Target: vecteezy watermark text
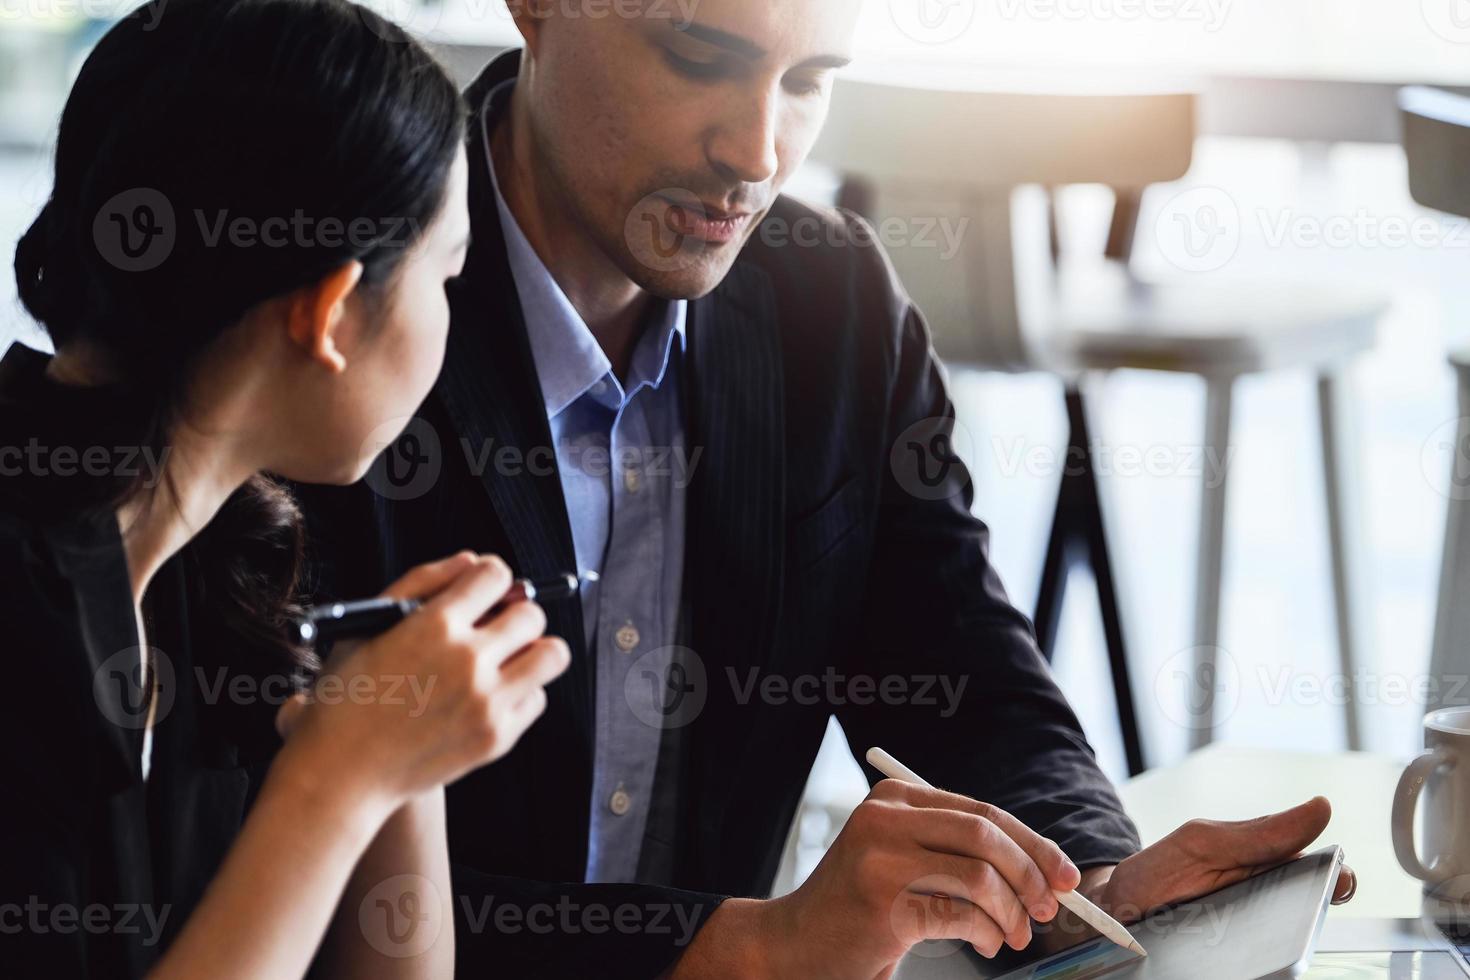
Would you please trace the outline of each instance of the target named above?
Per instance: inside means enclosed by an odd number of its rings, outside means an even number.
[[[27,476],[42,478],[83,476],[96,478],[112,476],[124,478],[144,477],[145,486],[150,489],[159,486],[170,451],[169,447],[158,450],[145,446],[87,446],[46,446],[33,436],[24,446],[0,446],[0,479]]]
[[[671,936],[676,946],[685,947],[695,938],[704,911],[700,906],[671,903],[621,903],[614,905],[578,902],[569,895],[561,895],[556,900],[527,903],[498,899],[493,894],[476,900],[463,894],[460,899],[464,921],[472,935],[481,935],[489,928],[499,935],[658,935]]]

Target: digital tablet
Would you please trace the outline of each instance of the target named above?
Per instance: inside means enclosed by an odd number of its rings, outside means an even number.
[[[1020,963],[983,960],[966,944],[939,942],[919,944],[901,963],[894,980],[1093,980],[1104,977],[1122,980],[1278,980],[1301,977],[1308,969],[1342,863],[1342,850],[1334,845],[1196,900],[1166,909],[1129,929],[1150,954],[1145,959],[1102,938],[1090,939],[1066,951]]]

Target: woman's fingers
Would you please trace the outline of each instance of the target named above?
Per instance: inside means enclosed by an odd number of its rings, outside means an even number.
[[[428,600],[441,591],[480,560],[479,555],[467,550],[439,561],[415,567],[383,591],[383,598]]]
[[[501,664],[501,683],[517,702],[533,688],[542,688],[561,675],[570,664],[570,651],[564,640],[554,637],[547,637],[532,643]]]
[[[540,606],[532,602],[520,601],[511,604],[483,626],[476,630],[477,641],[482,657],[489,665],[499,668],[527,647],[543,637],[547,626],[546,614]]]
[[[275,717],[275,727],[282,739],[288,738],[294,730],[308,706],[308,699],[306,693],[302,692],[294,695],[282,704]]]
[[[506,595],[513,583],[512,573],[504,561],[494,555],[475,561],[437,594],[425,607],[424,613],[445,617],[450,622],[469,628]]]

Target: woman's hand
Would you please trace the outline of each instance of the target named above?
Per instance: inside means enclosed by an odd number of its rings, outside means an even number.
[[[320,772],[358,783],[362,791],[392,807],[418,794],[453,781],[507,754],[546,707],[545,685],[564,672],[571,658],[563,640],[545,637],[546,617],[538,605],[519,601],[487,617],[513,586],[513,576],[502,559],[464,553],[413,570],[384,592],[385,597],[420,600],[425,606],[392,630],[334,657],[311,691],[282,707],[277,726],[290,736],[290,754],[311,759]]]

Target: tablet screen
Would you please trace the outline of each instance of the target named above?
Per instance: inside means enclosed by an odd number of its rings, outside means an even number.
[[[1139,955],[1106,939],[1096,939],[1034,964],[1004,974],[997,980],[1092,980],[1113,974],[1140,959]]]
[[[1279,867],[1205,897],[1166,909],[1129,929],[1150,954],[1146,959],[1096,936],[1060,953],[1045,955],[1008,954],[987,962],[962,943],[936,943],[917,946],[899,967],[894,980],[1086,980],[1115,976],[1120,980],[1261,980],[1299,976],[1316,941],[1336,879],[1341,852],[1332,847]]]

